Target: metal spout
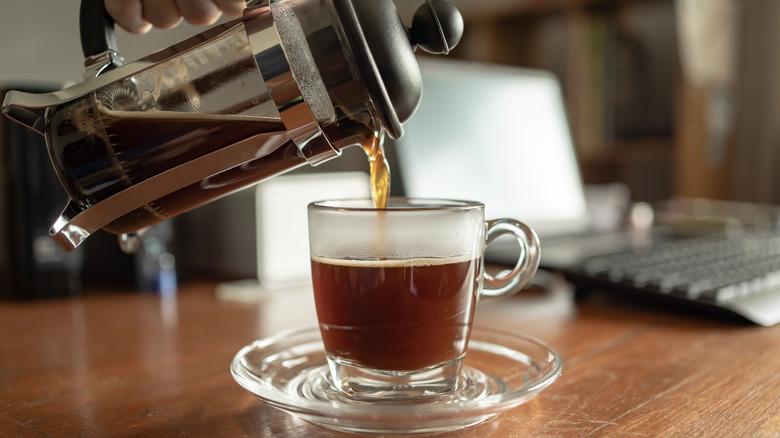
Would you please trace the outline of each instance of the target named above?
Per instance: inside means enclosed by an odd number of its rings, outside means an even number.
[[[29,107],[21,102],[26,101],[26,96],[31,96],[31,94],[17,91],[7,91],[2,107],[2,111],[8,118],[34,131],[43,136],[45,128],[45,118],[35,112]]]

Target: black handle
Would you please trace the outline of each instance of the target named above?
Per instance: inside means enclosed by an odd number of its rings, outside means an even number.
[[[115,22],[106,10],[104,0],[82,0],[80,7],[80,33],[82,49],[85,58],[87,58],[110,51],[117,52],[117,47],[114,26]]]

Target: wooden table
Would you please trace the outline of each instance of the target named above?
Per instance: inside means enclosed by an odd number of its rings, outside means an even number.
[[[310,295],[303,292],[281,293],[259,301],[242,292],[226,301],[215,292],[215,283],[186,284],[174,300],[136,292],[92,291],[85,297],[26,303],[0,302],[0,437],[132,437],[143,436],[242,437],[333,437],[345,435],[316,427],[263,404],[237,385],[229,374],[229,363],[238,350],[255,339],[289,328],[313,326],[315,321]],[[561,353],[565,363],[562,377],[533,400],[483,424],[445,436],[536,437],[638,436],[723,437],[780,436],[780,325],[769,328],[722,322],[592,301],[576,303],[566,289],[557,289],[543,292],[525,292],[506,299],[480,302],[476,323],[525,332],[546,341]]]

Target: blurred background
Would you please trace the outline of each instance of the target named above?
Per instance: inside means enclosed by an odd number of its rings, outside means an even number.
[[[591,184],[619,181],[628,184],[635,200],[654,201],[674,195],[775,203],[780,201],[778,130],[780,94],[778,87],[778,54],[780,2],[753,0],[486,0],[475,2],[453,0],[466,15],[466,34],[454,55],[462,58],[551,70],[561,79],[584,182]],[[414,9],[414,1],[400,1],[402,11]]]
[[[780,3],[758,0],[467,0],[451,0],[465,16],[466,30],[464,38],[451,57],[552,70],[561,78],[585,182],[624,181],[639,200],[656,200],[673,194],[771,202],[780,201],[778,180],[771,180],[777,160],[774,155],[778,112],[778,53]],[[0,0],[0,83],[58,84],[81,79],[82,63],[77,27],[79,1],[27,2]],[[155,30],[141,37],[118,30],[118,44],[125,59],[134,60],[203,30],[184,24],[173,30]],[[395,0],[403,20],[408,24],[420,0]]]
[[[780,86],[780,51],[780,2],[758,0],[451,0],[463,13],[466,26],[464,38],[450,57],[553,71],[561,80],[582,177],[586,184],[623,183],[630,189],[632,201],[653,202],[677,196],[771,203],[780,203],[780,173],[776,172],[780,158]],[[0,1],[0,89],[52,89],[81,79],[83,66],[78,33],[78,0],[59,0],[55,2]],[[178,268],[212,266],[213,258],[228,259],[220,273],[239,278],[256,271],[255,249],[229,243],[247,241],[241,231],[253,227],[252,194],[239,193],[220,203],[177,219],[177,227],[188,233],[204,234],[204,229],[239,230],[235,235],[220,236],[220,246],[206,241],[180,243],[192,260],[177,258]],[[117,30],[118,48],[129,62],[204,30],[184,24],[173,30],[155,30],[141,37]],[[327,164],[318,171],[368,170],[361,150]],[[421,0],[394,0],[404,22],[408,24]],[[7,230],[11,212],[6,201],[0,225]],[[118,274],[90,265],[98,274],[111,278]],[[44,217],[47,227],[64,204],[57,201],[54,215]],[[8,265],[8,250],[0,247],[0,264]],[[99,246],[98,236],[89,239],[86,251]],[[1,175],[5,179],[10,167],[7,154]],[[101,232],[104,238],[114,247],[114,237]]]

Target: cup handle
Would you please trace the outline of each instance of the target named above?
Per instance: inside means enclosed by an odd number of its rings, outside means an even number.
[[[538,236],[532,229],[523,223],[512,219],[498,219],[487,222],[486,241],[488,245],[500,236],[510,234],[516,238],[520,246],[521,252],[517,262],[513,269],[504,271],[495,277],[484,271],[483,276],[483,288],[480,296],[491,297],[498,297],[508,295],[520,290],[528,284],[534,275],[538,267],[540,258],[540,248]]]

